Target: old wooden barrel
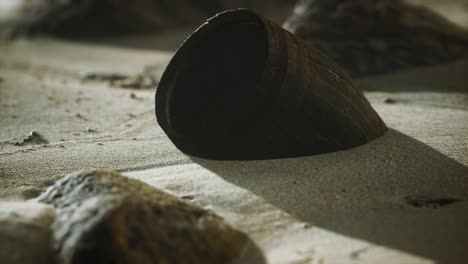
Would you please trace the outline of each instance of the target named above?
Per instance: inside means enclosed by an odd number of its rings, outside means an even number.
[[[183,43],[166,68],[156,92],[156,115],[158,123],[175,145],[182,151],[190,155],[211,159],[240,160],[297,157],[337,151],[357,147],[383,135],[387,129],[384,123],[361,92],[344,72],[328,57],[277,25],[248,10],[235,10],[221,13],[210,19],[200,27]]]

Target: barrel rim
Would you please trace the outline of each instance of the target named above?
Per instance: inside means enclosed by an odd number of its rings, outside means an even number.
[[[170,121],[169,111],[170,105],[170,99],[177,77],[178,71],[178,67],[185,59],[187,53],[191,52],[193,48],[197,43],[201,43],[210,34],[220,28],[221,28],[227,24],[247,22],[262,25],[262,26],[268,34],[268,30],[264,19],[253,11],[242,9],[228,10],[219,13],[210,18],[196,29],[192,34],[187,37],[174,54],[163,73],[155,94],[155,113],[157,121],[160,126],[172,140],[173,137],[179,140],[185,137],[177,132],[173,127]]]

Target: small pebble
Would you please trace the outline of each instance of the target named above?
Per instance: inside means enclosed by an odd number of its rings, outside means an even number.
[[[194,196],[192,195],[184,195],[186,196],[181,196],[182,199],[187,200],[194,200]]]
[[[128,78],[127,76],[121,74],[111,73],[101,73],[87,72],[83,72],[81,73],[80,74],[80,79],[83,81],[87,81],[91,80],[96,81],[108,81],[112,82],[113,81],[124,80]]]
[[[22,141],[13,143],[13,145],[17,146],[21,146],[27,144],[48,144],[48,141],[43,138],[40,134],[35,131],[31,131],[26,138]]]
[[[94,133],[97,131],[93,128],[87,127],[86,130],[88,133]]]
[[[396,104],[397,102],[397,100],[396,99],[388,98],[384,101],[386,104]]]

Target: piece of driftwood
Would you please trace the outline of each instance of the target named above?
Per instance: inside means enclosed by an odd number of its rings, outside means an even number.
[[[222,219],[211,212],[141,182],[126,177],[116,172],[92,169],[80,171],[66,176],[57,182],[36,199],[40,202],[52,205],[56,208],[57,217],[53,226],[56,247],[60,263],[234,263],[241,255],[246,245],[247,236],[224,223]]]
[[[55,263],[55,255],[53,249],[53,234],[51,226],[54,221],[55,215],[54,209],[50,206],[33,202],[5,201],[0,201],[0,263],[11,264],[51,264]]]
[[[261,159],[294,157],[332,152],[357,147],[383,135],[387,129],[384,123],[361,92],[344,72],[327,56],[280,27],[248,10],[222,12],[209,20],[188,38],[172,59],[165,71],[156,92],[156,114],[158,123],[178,148],[187,154],[212,159]]]
[[[361,76],[401,70],[410,67],[437,64],[457,59],[468,54],[468,32],[425,7],[412,5],[401,0],[299,0],[293,13],[283,26],[297,36],[307,41],[330,56],[352,76]]]

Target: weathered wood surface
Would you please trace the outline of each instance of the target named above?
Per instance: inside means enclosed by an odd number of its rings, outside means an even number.
[[[248,10],[225,11],[215,16],[193,33],[174,56],[161,79],[156,95],[156,115],[159,123],[177,147],[186,153],[205,158],[238,160],[251,159],[286,158],[321,154],[358,147],[382,136],[387,130],[386,125],[372,107],[360,89],[332,59],[312,46],[308,45],[276,24]]]
[[[31,202],[7,201],[0,201],[0,263],[17,264],[52,264],[56,261],[53,245],[53,236],[52,225],[55,219],[55,213],[53,208],[48,205]]]
[[[128,178],[116,172],[95,169],[79,171],[66,176],[50,187],[35,200],[39,202],[51,205],[55,208],[57,216],[53,225],[55,244],[58,255],[59,263],[149,263],[234,263],[239,259],[247,245],[247,236],[224,223],[222,219],[211,212],[139,181]]]

